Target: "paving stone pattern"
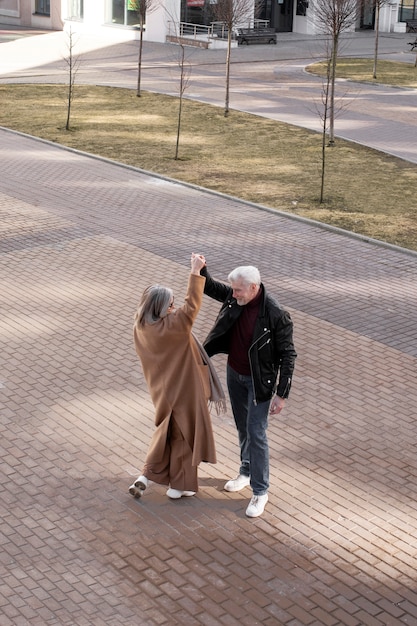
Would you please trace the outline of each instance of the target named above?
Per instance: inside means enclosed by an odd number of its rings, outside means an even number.
[[[255,206],[0,130],[0,278],[1,282],[0,361],[1,486],[0,625],[213,626],[384,625],[417,624],[417,463],[416,456],[417,256],[336,233],[311,223],[266,211]],[[132,316],[143,287],[155,281],[173,286],[178,303],[184,295],[191,251],[205,252],[212,273],[223,280],[237,263],[258,264],[266,285],[292,312],[298,358],[292,394],[283,414],[270,422],[271,468],[270,500],[262,518],[250,519],[244,515],[251,490],[233,494],[222,491],[224,482],[238,472],[238,444],[231,414],[213,418],[219,463],[200,467],[200,489],[196,497],[170,502],[161,486],[151,485],[140,502],[131,498],[126,489],[140,471],[153,429],[153,409],[132,344]],[[218,306],[206,298],[194,330],[203,339],[217,314]],[[224,383],[224,356],[213,359]]]

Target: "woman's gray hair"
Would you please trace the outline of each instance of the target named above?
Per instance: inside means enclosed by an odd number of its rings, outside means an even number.
[[[251,284],[260,285],[261,283],[261,278],[259,270],[253,266],[239,266],[232,271],[228,276],[229,283],[232,283],[241,280],[247,285]]]
[[[166,316],[173,297],[173,293],[172,289],[157,284],[147,287],[143,293],[134,318],[137,325],[142,326],[146,324],[153,324],[162,318]]]

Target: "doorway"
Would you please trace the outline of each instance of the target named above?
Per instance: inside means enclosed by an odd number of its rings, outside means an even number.
[[[265,0],[262,6],[262,9],[260,15],[260,19],[268,20],[270,27],[275,29],[276,32],[292,32],[293,28],[293,20],[294,0]]]

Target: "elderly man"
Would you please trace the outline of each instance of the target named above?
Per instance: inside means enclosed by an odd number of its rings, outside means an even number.
[[[228,389],[239,440],[241,465],[239,475],[226,483],[224,489],[230,492],[236,492],[250,485],[254,494],[245,510],[248,517],[261,516],[268,500],[269,476],[269,451],[267,435],[268,415],[277,415],[282,410],[289,395],[296,356],[293,341],[293,325],[290,315],[269,295],[261,281],[259,270],[252,266],[237,267],[228,276],[230,285],[214,280],[204,266],[200,273],[206,277],[204,293],[222,304],[218,317],[204,344],[205,349],[210,356],[219,353],[228,353],[227,374]]]

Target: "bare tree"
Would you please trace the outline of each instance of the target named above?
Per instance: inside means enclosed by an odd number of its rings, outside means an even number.
[[[179,160],[179,149],[181,129],[184,94],[189,85],[192,68],[191,62],[186,57],[186,47],[179,36],[180,30],[180,22],[179,17],[176,13],[172,13],[165,7],[166,18],[174,32],[178,33],[178,40],[179,52],[177,60],[177,65],[179,69],[180,76],[179,85],[179,102],[177,128],[176,142],[175,157],[174,155],[175,160]]]
[[[142,63],[143,41],[143,35],[146,18],[146,15],[150,13],[156,9],[158,5],[158,0],[130,0],[136,7],[136,12],[139,19],[140,37],[139,41],[138,64],[137,91],[137,96],[140,97],[141,95],[141,75]]]
[[[320,203],[321,205],[324,201],[324,188],[325,182],[326,160],[326,140],[328,123],[329,101],[331,70],[331,57],[329,54],[326,69],[326,74],[325,81],[323,85],[322,100],[323,104],[322,125],[321,164],[321,170]]]
[[[328,118],[329,126],[329,145],[334,146],[335,93],[336,67],[341,34],[354,26],[358,16],[360,8],[360,3],[356,0],[313,0],[313,6],[315,19],[323,32],[329,35],[331,45],[329,59],[329,74]]]
[[[239,27],[246,27],[250,24],[253,24],[254,18],[259,14],[260,4],[251,0],[217,0],[217,3],[211,5],[213,16],[215,21],[219,22],[225,26],[227,33],[226,79],[225,105],[224,116],[227,117],[229,113],[230,89],[230,73],[231,47],[234,30]]]
[[[177,132],[176,145],[175,156],[175,160],[179,160],[179,148],[182,114],[183,96],[185,91],[188,86],[191,73],[191,64],[186,60],[185,55],[185,47],[182,43],[180,45],[181,52],[180,52],[178,64],[180,72],[179,97],[179,106],[178,115]]]
[[[375,16],[375,42],[374,51],[373,74],[373,78],[376,79],[377,77],[377,66],[378,56],[379,34],[380,12],[382,7],[390,2],[392,0],[374,0]]]
[[[321,160],[321,173],[320,204],[324,203],[324,196],[325,178],[327,163],[327,147],[333,147],[328,140],[329,126],[330,100],[330,96],[332,80],[332,46],[330,40],[326,40],[326,54],[325,71],[323,78],[321,100],[321,107],[318,103],[314,108],[320,118],[322,123]],[[333,112],[335,117],[348,107],[351,99],[356,95],[347,90],[333,101]]]
[[[67,36],[68,34],[67,44],[68,54],[65,60],[67,66],[68,78],[67,101],[67,116],[65,128],[68,132],[70,129],[70,120],[73,100],[75,93],[75,78],[80,65],[80,61],[78,57],[74,56],[74,50],[76,43],[74,39],[74,34],[70,26]]]

